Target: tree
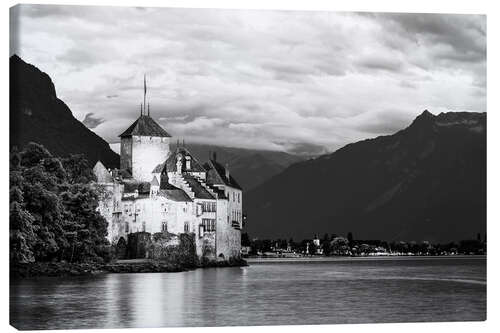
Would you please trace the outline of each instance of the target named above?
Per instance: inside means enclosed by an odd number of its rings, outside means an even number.
[[[63,159],[52,156],[43,146],[35,143],[29,143],[22,152],[12,151],[10,161],[10,241],[11,261],[16,262],[24,262],[57,260],[66,259],[80,261],[108,259],[109,245],[106,239],[107,229],[107,222],[96,210],[98,203],[98,192],[89,182],[92,178],[92,171],[88,167],[88,163],[80,156],[73,156]]]
[[[98,199],[98,194],[89,184],[74,184],[61,194],[62,201],[66,208],[65,215],[65,228],[66,236],[71,238],[70,242],[71,254],[68,258],[68,251],[65,254],[66,259],[80,261],[95,260],[100,257],[107,256],[105,248],[108,244],[106,239],[107,231],[107,221],[96,211]]]
[[[334,255],[343,255],[347,254],[349,250],[348,241],[346,238],[342,237],[335,237],[331,242],[331,249]]]
[[[69,157],[62,159],[62,163],[67,173],[67,178],[69,183],[88,183],[91,181],[95,180],[95,177],[90,166],[84,156],[80,154],[74,154]]]
[[[458,249],[460,253],[469,254],[475,254],[482,253],[483,251],[483,245],[480,241],[476,240],[463,240],[459,242],[459,246]]]
[[[350,246],[351,246],[355,245],[353,243],[353,236],[352,232],[348,232],[347,236],[347,240],[348,240]]]
[[[25,167],[30,167],[38,165],[44,158],[48,158],[52,156],[48,150],[42,145],[32,142],[30,142],[25,148],[24,150],[19,153],[20,160],[20,164]],[[17,152],[12,153],[15,155]]]
[[[247,232],[241,234],[241,246],[250,246],[250,240]]]
[[[330,239],[327,233],[325,233],[323,237],[322,244],[323,248],[323,252],[326,256],[330,255],[331,251]]]
[[[10,259],[15,262],[26,263],[36,261],[30,244],[35,241],[35,235],[33,227],[33,223],[34,219],[29,212],[23,209],[21,204],[17,202],[13,202],[10,206]]]
[[[317,247],[315,243],[311,241],[310,243],[309,241],[309,254],[313,255],[316,254],[317,250]]]

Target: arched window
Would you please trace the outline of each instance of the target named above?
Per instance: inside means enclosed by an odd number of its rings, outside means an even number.
[[[167,223],[168,222],[164,221],[162,223],[162,232],[167,232]]]
[[[184,225],[184,233],[189,233],[190,231],[189,222],[185,222]]]

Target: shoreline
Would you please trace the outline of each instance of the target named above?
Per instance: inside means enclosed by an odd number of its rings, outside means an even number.
[[[278,263],[295,262],[329,262],[362,261],[377,260],[381,261],[386,260],[404,260],[427,259],[431,260],[454,259],[486,259],[488,255],[460,255],[438,256],[402,256],[345,256],[323,257],[256,257],[244,258],[249,263],[270,263],[274,262]]]
[[[74,263],[52,262],[13,264],[10,265],[9,274],[11,279],[18,279],[40,277],[46,277],[91,276],[103,274],[142,273],[168,273],[185,272],[197,269],[232,267],[244,267],[250,264],[283,263],[310,262],[339,262],[362,261],[430,260],[461,259],[482,259],[486,260],[487,255],[451,255],[449,256],[361,256],[309,257],[284,257],[278,258],[266,257],[260,257],[244,258],[227,261],[211,261],[194,265],[188,265],[151,259],[139,259],[119,260],[108,263]]]
[[[168,273],[185,272],[197,269],[228,267],[241,267],[248,266],[247,260],[239,259],[220,261],[211,261],[194,265],[188,265],[157,260],[149,259],[133,259],[131,260],[120,260],[109,263],[73,263],[51,262],[16,264],[10,264],[9,274],[11,279],[17,279],[41,277],[93,276],[103,274],[140,273]]]

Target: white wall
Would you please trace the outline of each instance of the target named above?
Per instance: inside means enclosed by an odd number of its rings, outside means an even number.
[[[152,171],[158,164],[162,163],[167,159],[170,152],[169,142],[170,144],[170,138],[166,137],[135,136],[133,135],[132,152],[132,174],[133,178],[139,181],[146,181],[148,182],[152,180]]]

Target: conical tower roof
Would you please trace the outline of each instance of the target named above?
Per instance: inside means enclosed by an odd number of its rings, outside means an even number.
[[[147,115],[141,115],[129,128],[119,135],[120,138],[134,136],[145,136],[166,137],[171,137],[171,135],[167,132],[151,117]]]

